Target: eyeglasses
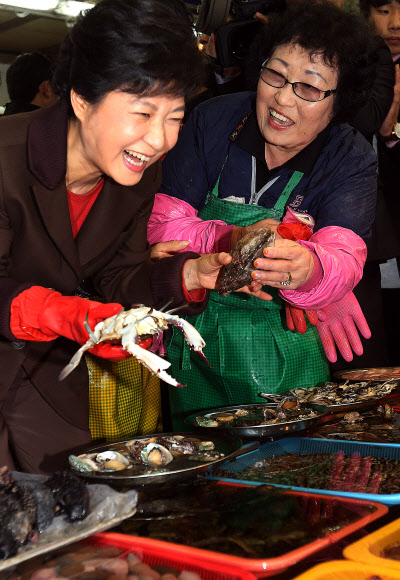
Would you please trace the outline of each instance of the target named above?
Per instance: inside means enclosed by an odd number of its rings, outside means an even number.
[[[321,101],[335,93],[337,89],[323,91],[309,84],[301,82],[291,82],[282,75],[274,70],[263,66],[260,75],[261,80],[268,85],[277,88],[282,88],[288,84],[292,85],[293,93],[304,101],[315,102]]]

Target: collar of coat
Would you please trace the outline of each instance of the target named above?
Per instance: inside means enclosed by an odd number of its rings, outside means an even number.
[[[29,169],[42,185],[53,191],[61,182],[65,180],[66,171],[67,149],[68,109],[68,105],[64,101],[60,101],[51,107],[40,109],[32,119],[28,131],[27,153]]]

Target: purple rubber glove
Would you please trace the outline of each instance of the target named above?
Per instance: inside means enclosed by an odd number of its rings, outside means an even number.
[[[336,347],[338,348],[343,358],[348,362],[353,360],[353,352],[357,355],[361,355],[363,350],[358,330],[365,339],[371,338],[371,332],[357,300],[353,293],[351,292],[341,300],[331,304],[317,311],[319,321],[317,324],[317,328],[324,350],[329,361],[333,363],[337,361],[337,356]]]

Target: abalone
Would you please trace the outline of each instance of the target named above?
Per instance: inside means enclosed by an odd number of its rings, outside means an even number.
[[[256,269],[253,262],[258,258],[263,257],[263,252],[264,248],[273,246],[275,241],[275,233],[271,232],[270,228],[267,227],[256,230],[250,232],[238,241],[235,247],[231,252],[232,260],[228,265],[222,268],[217,290],[219,296],[226,296],[234,291],[251,284],[252,279],[251,275],[252,271]]]

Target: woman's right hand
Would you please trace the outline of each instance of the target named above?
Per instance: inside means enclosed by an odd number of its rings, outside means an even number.
[[[233,229],[231,236],[231,250],[235,247],[238,241],[250,232],[256,230],[263,228],[268,227],[270,228],[272,232],[276,232],[277,229],[281,222],[270,218],[267,218],[254,223],[254,224],[245,227],[237,226]]]
[[[229,264],[232,258],[229,254],[222,252],[221,253],[204,255],[196,259],[190,259],[185,262],[183,270],[184,283],[187,291],[204,288],[209,289],[216,289],[217,283],[221,268],[225,265]],[[251,294],[263,300],[272,300],[272,296],[261,290],[262,285],[254,279],[250,285],[242,288],[237,292],[243,292]]]

